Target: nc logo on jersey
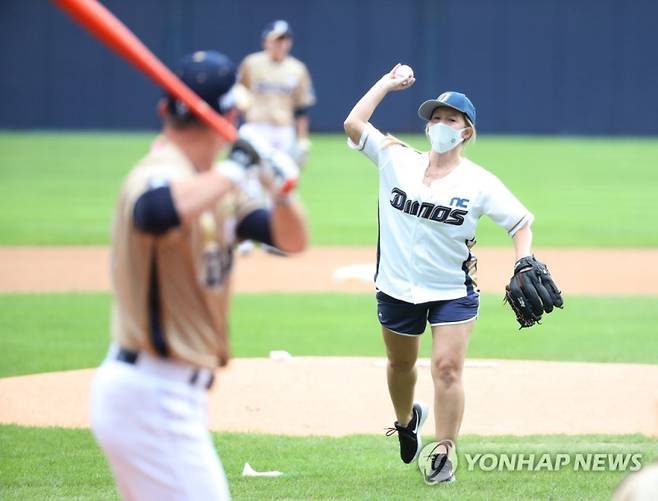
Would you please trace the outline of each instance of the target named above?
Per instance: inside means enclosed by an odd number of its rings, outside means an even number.
[[[428,202],[421,202],[408,199],[407,194],[402,190],[396,187],[392,189],[390,201],[392,207],[410,215],[434,221],[452,225],[459,226],[464,223],[464,217],[469,211],[440,205],[436,205]],[[470,200],[455,197],[451,201],[451,205],[456,205],[459,207],[466,207]]]
[[[470,201],[470,199],[465,199],[457,197],[453,197],[450,202],[450,206],[455,206],[463,208],[467,208],[468,204]]]

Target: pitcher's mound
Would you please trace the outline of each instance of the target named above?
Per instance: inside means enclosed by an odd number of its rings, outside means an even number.
[[[462,433],[488,435],[511,434],[615,434],[638,433],[658,436],[658,366],[626,364],[606,364],[495,360],[467,360],[464,375],[466,407]],[[210,396],[210,428],[216,431],[249,432],[291,435],[321,435],[380,434],[394,422],[394,416],[386,386],[385,361],[379,358],[335,357],[294,357],[290,359],[234,359],[227,370],[221,372]],[[36,426],[89,427],[88,398],[93,369],[0,379],[0,394],[4,403],[0,408],[0,422]],[[433,391],[428,360],[420,360],[416,397],[432,405]],[[432,435],[434,414],[432,410],[423,432]]]

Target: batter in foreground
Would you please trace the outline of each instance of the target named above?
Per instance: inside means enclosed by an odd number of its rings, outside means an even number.
[[[133,500],[225,500],[230,498],[225,475],[207,428],[207,391],[213,384],[215,368],[229,362],[228,313],[233,249],[239,238],[256,240],[292,253],[303,250],[307,240],[306,224],[300,207],[291,194],[275,194],[273,208],[265,209],[248,200],[238,187],[243,183],[247,170],[259,168],[260,160],[254,147],[242,139],[233,145],[227,160],[216,164],[216,156],[228,145],[215,131],[197,120],[183,103],[168,95],[159,105],[164,124],[162,133],[150,151],[126,177],[117,200],[112,239],[111,268],[114,296],[112,319],[112,344],[107,357],[96,374],[92,388],[91,411],[93,433],[107,456],[122,498]],[[236,74],[234,64],[219,52],[199,51],[182,59],[177,75],[210,106],[229,119],[236,117],[232,97]],[[289,176],[291,169],[274,169]],[[279,185],[289,185],[289,179],[281,179]]]

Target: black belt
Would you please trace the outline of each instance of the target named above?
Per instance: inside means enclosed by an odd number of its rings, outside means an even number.
[[[130,365],[136,365],[139,358],[139,352],[134,351],[123,348],[119,348],[116,356],[116,360],[126,363]],[[200,370],[196,368],[192,370],[188,383],[192,385],[196,384],[200,374]],[[208,390],[211,388],[214,382],[214,374],[211,374],[210,377],[205,386]]]

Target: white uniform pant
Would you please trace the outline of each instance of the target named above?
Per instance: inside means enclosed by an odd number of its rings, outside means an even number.
[[[250,122],[242,125],[241,130],[255,133],[266,141],[271,147],[289,154],[295,145],[296,133],[294,126],[278,126],[267,123],[257,122]]]
[[[141,353],[135,365],[115,360],[117,347],[112,347],[106,360],[96,373],[92,386],[91,405],[92,429],[109,462],[121,496],[126,500],[230,500],[226,477],[207,428],[207,391],[202,377],[190,384],[190,375],[194,368]]]
[[[241,130],[253,133],[263,139],[273,148],[287,153],[291,152],[295,144],[296,134],[293,126],[277,126],[267,123],[246,123],[241,126]],[[269,198],[258,178],[258,173],[256,169],[251,169],[248,173],[245,183],[242,187],[249,197],[262,203],[267,207],[272,206]]]

